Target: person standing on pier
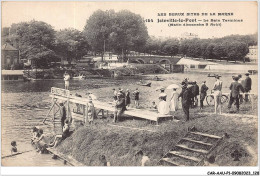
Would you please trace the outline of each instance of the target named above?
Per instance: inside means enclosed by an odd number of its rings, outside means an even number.
[[[130,93],[129,89],[126,89],[125,102],[125,104],[128,108],[130,105]]]
[[[215,114],[217,114],[217,110],[219,106],[219,111],[221,115],[222,111],[222,105],[221,101],[222,91],[222,81],[219,80],[220,76],[218,75],[216,75],[215,78],[216,78],[216,82],[214,84],[213,89],[214,93],[215,107]]]
[[[63,130],[64,123],[65,125],[66,115],[66,109],[63,103],[58,104],[60,105],[60,109],[61,123],[61,127]]]
[[[66,72],[65,71],[64,77],[65,85],[65,89],[68,90],[69,90],[69,85],[70,75]]]
[[[184,112],[186,120],[187,121],[189,121],[189,109],[191,105],[193,96],[192,95],[191,89],[189,88],[187,88],[187,84],[184,82],[182,82],[182,91],[179,96],[178,98],[180,98],[181,96],[182,100],[182,108]]]
[[[207,97],[207,93],[208,87],[206,85],[206,81],[203,81],[202,86],[201,84],[200,95],[200,109],[203,109],[203,100],[204,102],[206,95]]]
[[[113,90],[113,98],[115,102],[117,99],[117,90],[116,92],[115,88],[111,89]]]
[[[139,97],[140,93],[137,87],[136,90],[133,92],[135,103],[136,108],[140,107],[139,106]]]
[[[122,93],[119,92],[117,95],[117,98],[115,106],[114,119],[114,123],[116,123],[119,119],[123,113],[126,109],[125,104],[125,98]]]

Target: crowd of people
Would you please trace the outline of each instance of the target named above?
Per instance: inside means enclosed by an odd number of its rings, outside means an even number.
[[[178,110],[179,98],[181,98],[181,102],[183,111],[185,116],[185,121],[189,121],[189,109],[194,108],[198,106],[198,102],[200,102],[200,109],[203,109],[204,107],[203,103],[207,95],[208,88],[206,84],[206,81],[202,81],[201,87],[198,86],[196,81],[189,81],[187,78],[182,81],[181,85],[182,90],[180,94],[177,93],[176,88],[173,88],[170,98],[170,105],[166,102],[166,98],[165,89],[162,87],[159,96],[158,112],[162,115],[166,115],[170,113],[170,111],[174,112]],[[252,82],[251,78],[249,77],[249,73],[245,73],[246,78],[242,81],[242,75],[234,76],[232,77],[233,81],[229,86],[230,92],[228,107],[230,113],[231,106],[235,102],[236,107],[238,113],[239,111],[239,105],[243,99],[241,92],[245,94],[245,101],[248,101],[248,93],[250,93]],[[221,100],[222,92],[222,86],[223,82],[220,80],[221,76],[215,75],[216,80],[212,88],[211,94],[214,96],[215,114],[219,113],[220,115],[222,112],[222,104]],[[151,107],[152,109],[157,108],[154,101]]]

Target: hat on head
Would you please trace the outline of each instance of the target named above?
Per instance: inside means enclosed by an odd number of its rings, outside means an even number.
[[[243,76],[240,74],[239,73],[238,78],[241,78]]]
[[[217,79],[221,77],[220,75],[215,75],[215,79],[216,77]]]
[[[122,96],[123,95],[120,91],[119,93],[118,91],[117,96]]]
[[[206,81],[201,81],[204,83],[206,83]]]
[[[246,76],[249,76],[249,73],[245,73]]]
[[[16,141],[12,141],[11,144],[12,146],[16,146]]]
[[[239,79],[239,77],[234,77],[233,79],[236,81],[240,80]]]

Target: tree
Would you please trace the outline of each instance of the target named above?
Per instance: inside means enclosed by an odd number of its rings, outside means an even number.
[[[177,54],[179,49],[179,41],[177,39],[173,38],[169,39],[167,39],[167,40],[163,42],[161,50],[164,51],[162,52],[168,55],[173,56]]]
[[[58,55],[62,58],[66,60],[70,63],[73,59],[78,60],[83,56],[88,53],[89,47],[87,40],[84,34],[81,32],[75,29],[70,28],[68,29],[60,30],[60,31],[56,33],[56,39],[55,46],[56,44],[55,50]]]
[[[227,50],[227,57],[231,59],[232,60],[239,61],[240,59],[240,61],[244,60],[244,58],[248,52],[249,50],[246,44],[242,42],[241,42],[236,41],[232,42],[228,45]]]
[[[101,52],[101,53],[105,51],[106,50],[106,46],[108,46],[108,43],[106,43],[112,32],[112,24],[115,13],[113,10],[106,11],[98,10],[91,15],[87,21],[83,31],[86,36],[87,40],[90,45],[92,49],[95,53]]]
[[[116,13],[112,10],[106,11],[98,10],[93,13],[89,19],[88,19],[84,29],[84,32],[87,37],[87,39],[92,48],[93,52],[99,52],[104,53],[104,51],[113,51],[119,54],[125,55],[128,51],[132,50],[139,51],[143,51],[145,47],[146,40],[148,39],[148,34],[147,29],[140,15],[137,15],[129,11],[125,10]]]
[[[54,51],[53,52],[54,47],[55,33],[54,29],[48,24],[44,22],[38,21],[33,21],[35,20],[28,22],[23,22],[16,24],[12,24],[10,30],[10,39],[13,44],[20,50],[20,55],[21,59],[34,59],[38,60],[39,63],[46,63],[48,62],[57,60],[58,58]],[[45,61],[40,61],[40,60],[44,60]]]

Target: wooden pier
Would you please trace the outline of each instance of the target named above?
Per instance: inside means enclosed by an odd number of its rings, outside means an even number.
[[[50,116],[52,110],[53,117],[52,119],[55,129],[56,127],[60,130],[55,130],[56,135],[57,133],[62,134],[61,129],[62,129],[58,123],[60,122],[60,118],[58,115],[60,108],[58,101],[59,102],[63,102],[65,107],[66,107],[67,117],[71,122],[74,119],[87,123],[88,119],[88,98],[84,98],[78,97],[71,95],[69,90],[68,90],[52,87],[50,96],[52,99],[52,105],[44,121],[43,122]],[[173,118],[172,115],[160,115],[156,112],[158,111],[153,111],[146,109],[138,109],[134,108],[130,109],[130,108],[123,113],[130,116],[131,116],[148,120],[156,122],[157,125],[158,123],[160,118]],[[96,111],[96,115],[99,115],[101,113],[102,117],[108,116],[110,112],[114,112],[115,108],[113,104],[114,103],[109,103],[103,102],[96,100],[92,100],[93,103]],[[76,104],[81,106],[83,110],[82,114],[79,114],[73,113],[71,106],[76,105]]]

